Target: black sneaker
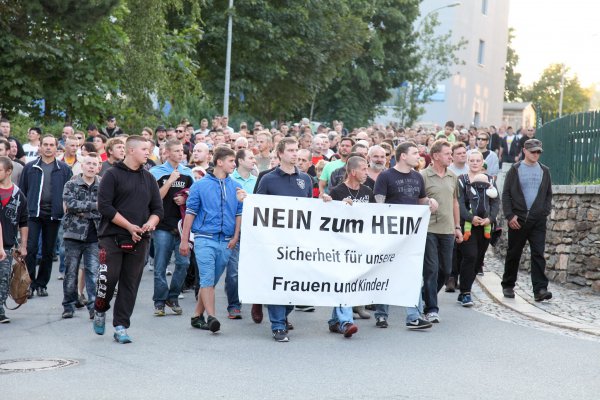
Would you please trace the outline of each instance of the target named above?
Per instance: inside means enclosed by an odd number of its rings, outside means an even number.
[[[11,320],[6,315],[2,314],[0,316],[0,323],[10,323]]]
[[[207,319],[207,324],[208,330],[209,330],[214,333],[220,330],[220,323],[214,316],[210,316],[210,314]]]
[[[74,312],[69,310],[65,310],[62,314],[62,318],[64,319],[68,319],[73,318],[74,314]]]
[[[313,306],[308,306],[299,305],[295,306],[295,309],[299,311],[308,312],[313,312],[315,311],[315,307]]]
[[[198,329],[204,330],[208,330],[208,326],[205,320],[204,315],[199,315],[201,316],[196,316],[191,318],[191,326]]]
[[[37,291],[37,295],[40,297],[47,297],[48,295],[47,289],[45,288],[38,288]]]
[[[411,321],[407,322],[406,325],[408,329],[413,330],[427,329],[432,327],[432,323],[421,318]]]
[[[387,328],[388,326],[388,325],[387,321],[385,317],[377,317],[376,324],[377,327],[382,328]]]
[[[460,304],[462,304],[462,302],[464,294],[462,293],[460,293],[457,298],[457,302]]]
[[[515,298],[515,294],[513,288],[503,288],[503,296],[507,298]]]
[[[552,293],[550,292],[546,289],[541,289],[539,292],[534,294],[534,299],[536,302],[540,302],[546,300],[550,300],[552,297]]]
[[[273,330],[272,333],[274,340],[278,341],[279,342],[287,342],[290,340],[289,339],[285,330]]]
[[[285,325],[286,323],[286,331],[293,330],[294,330],[294,328],[293,324],[288,321],[286,317]]]

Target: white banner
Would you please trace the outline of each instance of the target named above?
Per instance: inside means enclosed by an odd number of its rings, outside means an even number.
[[[297,304],[319,306],[352,306],[376,303],[405,306],[417,306],[421,287],[423,258],[430,212],[427,206],[356,203],[352,206],[336,201],[325,203],[321,200],[302,198],[260,195],[248,195],[244,202],[241,232],[239,267],[239,297],[243,303],[270,304]]]

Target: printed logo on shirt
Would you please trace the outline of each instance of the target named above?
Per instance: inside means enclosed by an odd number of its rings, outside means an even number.
[[[299,178],[295,181],[297,181],[297,184],[300,189],[305,189],[306,185],[305,181],[302,179]]]

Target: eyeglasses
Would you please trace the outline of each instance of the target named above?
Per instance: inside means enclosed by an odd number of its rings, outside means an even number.
[[[478,138],[475,140],[480,141],[488,141],[488,138]]]
[[[530,151],[530,153],[535,154],[541,154],[542,152],[541,150],[537,150],[535,151]]]

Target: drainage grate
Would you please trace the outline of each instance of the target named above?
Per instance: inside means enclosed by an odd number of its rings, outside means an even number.
[[[50,370],[68,367],[78,365],[79,361],[75,360],[55,358],[36,359],[31,358],[27,359],[22,359],[0,360],[0,373],[27,372]]]

